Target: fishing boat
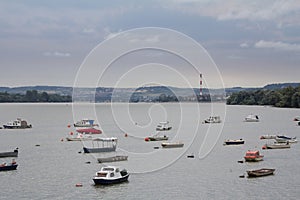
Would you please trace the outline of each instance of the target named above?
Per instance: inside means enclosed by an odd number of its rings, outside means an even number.
[[[77,128],[76,130],[78,133],[87,134],[101,134],[102,132],[101,130],[91,127],[79,127],[81,128]]]
[[[251,114],[249,115],[245,118],[245,122],[259,122],[259,118],[258,115]]]
[[[276,135],[263,135],[259,138],[262,139],[275,139],[276,137]]]
[[[78,120],[75,124],[74,122],[74,127],[88,127],[99,126],[98,124],[94,124],[94,120],[88,119],[83,119],[79,121]]]
[[[91,135],[83,134],[80,133],[79,135],[78,133],[76,137],[66,137],[66,140],[69,141],[83,141],[92,140],[94,139]]]
[[[111,162],[126,161],[128,158],[128,156],[122,155],[115,155],[117,156],[105,157],[101,158],[97,158],[98,162],[100,163]]]
[[[205,122],[203,123],[221,123],[221,119],[220,116],[211,116],[203,121]]]
[[[0,158],[7,157],[18,157],[18,149],[17,147],[14,151],[6,152],[0,152]]]
[[[169,125],[169,121],[165,121],[167,122],[159,122],[159,123],[156,128],[157,131],[165,131],[170,130],[173,128]]]
[[[5,125],[2,126],[6,129],[21,129],[32,128],[32,125],[27,123],[27,121],[25,120],[20,119],[22,118],[17,118],[17,120],[12,121],[14,122],[9,122]]]
[[[126,169],[120,170],[120,168],[115,166],[105,166],[107,167],[102,167],[100,171],[96,172],[96,174],[93,179],[95,185],[106,185],[120,183],[128,181],[129,174]]]
[[[263,149],[280,149],[289,148],[291,147],[289,143],[289,142],[285,143],[280,143],[266,144],[261,148]]]
[[[246,142],[242,139],[236,140],[228,140],[230,139],[224,141],[224,145],[238,145],[243,144]]]
[[[245,161],[248,162],[255,162],[262,161],[264,156],[260,154],[261,153],[257,150],[253,151],[249,150],[245,153],[247,154],[244,156]]]
[[[252,170],[247,171],[248,177],[258,177],[272,175],[274,174],[275,169],[265,168],[260,168],[262,169]]]
[[[277,135],[275,139],[277,143],[288,143],[286,142],[293,143],[297,143],[297,141],[296,137],[292,137],[281,135]]]
[[[111,138],[96,138],[92,140],[92,147],[83,147],[84,153],[95,153],[108,152],[112,152],[116,150],[117,144],[117,138],[113,137]],[[94,144],[96,143],[97,145]]]
[[[5,171],[16,170],[18,165],[14,159],[11,160],[13,161],[9,164],[5,164],[7,163],[0,164],[0,171]]]
[[[164,148],[180,148],[184,146],[184,143],[180,142],[165,142],[161,143],[161,146]]]

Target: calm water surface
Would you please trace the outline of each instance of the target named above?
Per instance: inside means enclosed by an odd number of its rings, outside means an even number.
[[[300,129],[292,120],[296,116],[300,115],[300,109],[282,109],[269,107],[243,106],[226,106],[226,117],[222,112],[224,104],[219,104],[214,109],[214,113],[220,113],[223,122],[210,127],[206,124],[198,123],[196,115],[203,120],[211,114],[210,104],[199,104],[201,114],[195,113],[195,104],[174,104],[118,104],[113,108],[108,104],[97,104],[93,109],[87,104],[77,106],[73,113],[71,104],[0,104],[0,123],[4,124],[19,117],[23,118],[33,125],[33,129],[21,130],[0,130],[0,151],[9,151],[19,146],[18,171],[0,172],[0,199],[300,199],[300,173],[299,144],[293,144],[291,149],[261,151],[265,157],[264,161],[257,163],[238,163],[248,149],[260,149],[266,141],[258,140],[261,134],[284,134],[299,137]],[[119,138],[118,152],[129,154],[129,161],[112,164],[122,166],[132,172],[127,183],[110,186],[94,186],[92,178],[96,171],[102,166],[96,162],[96,156],[80,153],[83,145],[90,145],[87,143],[62,141],[73,129],[66,126],[82,118],[93,118],[95,116],[106,136],[115,136]],[[185,148],[181,149],[160,150],[154,150],[153,146],[160,146],[160,142],[146,143],[143,138],[154,133],[157,122],[169,120],[173,127],[172,131],[166,134],[175,141],[179,139],[185,143]],[[263,167],[269,167],[276,168],[275,175],[256,179],[238,178],[248,170]],[[198,154],[200,148],[203,144],[205,137],[210,139],[211,144],[217,143],[205,158],[199,159]],[[223,140],[228,139],[241,139],[245,139],[246,144],[238,146],[223,146]],[[261,121],[257,123],[246,123],[242,120],[251,113],[261,116]],[[187,159],[186,155],[192,153],[196,155],[196,159]],[[0,162],[9,162],[11,158],[1,158]],[[83,187],[75,187],[75,183],[82,183]],[[125,131],[130,136],[124,137]],[[146,169],[144,174],[141,169]]]

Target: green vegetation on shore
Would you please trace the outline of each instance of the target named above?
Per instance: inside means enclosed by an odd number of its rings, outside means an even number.
[[[0,92],[0,103],[19,102],[72,102],[72,97],[68,95],[50,94],[49,94],[46,92],[42,92],[40,93],[36,90],[27,90],[25,94],[21,94],[17,93],[18,94],[13,94],[5,92]]]
[[[300,86],[296,87],[292,87],[291,86],[280,89],[276,89],[272,90],[266,89],[262,89],[247,91],[242,91],[235,93],[231,94],[229,98],[227,100],[227,104],[230,105],[269,105],[277,107],[299,108],[300,108]]]

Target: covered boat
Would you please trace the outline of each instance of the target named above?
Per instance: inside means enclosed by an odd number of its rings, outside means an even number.
[[[171,130],[172,127],[170,126],[168,121],[164,122],[159,122],[159,123],[156,128],[157,131],[164,131]]]
[[[262,169],[252,170],[247,171],[248,177],[258,177],[272,175],[274,174],[275,169],[265,168],[260,168]]]
[[[242,139],[236,140],[228,140],[230,139],[224,141],[224,145],[238,145],[243,144],[246,142]]]
[[[247,151],[245,156],[244,157],[245,161],[248,162],[253,162],[262,161],[264,156],[259,154],[261,153],[257,150],[253,151],[249,150],[250,151]]]
[[[165,142],[161,143],[161,146],[164,148],[180,148],[184,146],[184,143],[180,142]]]
[[[17,118],[17,120],[12,121],[14,122],[9,122],[5,125],[2,126],[6,129],[21,129],[32,128],[32,125],[27,123],[27,121],[25,120],[20,119],[22,118]]]
[[[105,166],[107,167],[102,167],[100,171],[96,172],[96,174],[93,179],[95,185],[104,185],[120,183],[127,181],[128,181],[129,174],[126,169],[120,170],[120,168],[115,166]]]
[[[203,123],[221,123],[221,119],[220,116],[211,116],[203,121],[205,122]]]
[[[7,157],[18,157],[18,149],[17,147],[14,151],[6,152],[0,152],[0,158]]]
[[[245,122],[259,122],[259,118],[258,115],[251,114],[249,115],[245,118]]]
[[[117,143],[117,138],[113,137],[111,138],[96,138],[92,140],[92,147],[83,147],[84,153],[96,153],[107,152],[111,152],[116,151]],[[94,144],[96,143],[97,145]]]
[[[74,127],[88,127],[99,126],[98,124],[94,124],[94,120],[88,119],[83,119],[79,121],[78,120],[75,124],[74,122]]]
[[[103,132],[100,130],[92,127],[88,128],[90,127],[79,127],[81,128],[77,128],[76,130],[78,133],[87,134],[100,134]]]

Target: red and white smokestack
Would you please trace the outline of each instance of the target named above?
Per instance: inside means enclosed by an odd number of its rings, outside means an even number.
[[[203,93],[202,92],[202,74],[200,74],[200,95],[201,97]]]

